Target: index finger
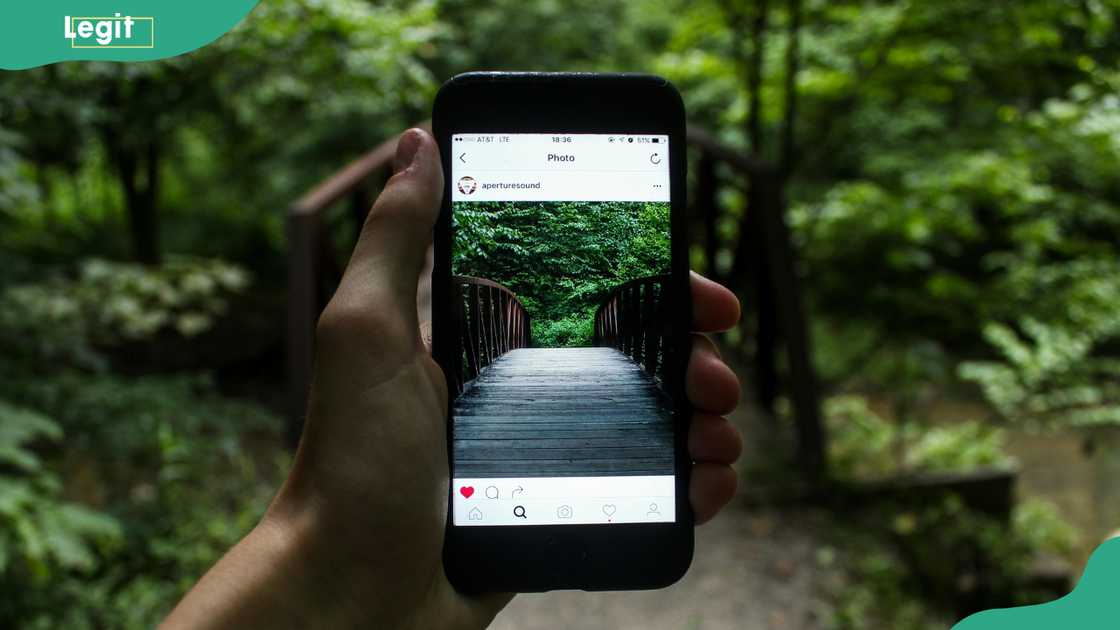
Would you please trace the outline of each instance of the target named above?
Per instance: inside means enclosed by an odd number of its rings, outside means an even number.
[[[692,302],[692,331],[697,332],[720,332],[730,329],[738,323],[740,316],[740,304],[738,298],[727,288],[694,272],[690,272],[690,279]]]

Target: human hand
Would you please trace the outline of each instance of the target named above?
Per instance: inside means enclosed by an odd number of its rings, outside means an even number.
[[[468,596],[456,592],[445,577],[441,562],[449,480],[445,424],[448,399],[445,381],[421,334],[422,312],[429,303],[425,270],[433,227],[440,208],[443,180],[437,145],[431,135],[414,128],[401,136],[394,163],[395,172],[371,210],[338,289],[319,320],[316,341],[316,361],[307,422],[292,471],[262,523],[200,582],[168,619],[168,626],[280,625],[333,627],[371,624],[389,628],[484,628],[511,597],[503,594]],[[690,496],[697,524],[711,519],[734,495],[737,478],[731,466],[742,446],[738,431],[721,416],[737,406],[739,391],[738,379],[719,357],[714,344],[700,333],[727,329],[737,323],[740,305],[730,291],[694,273],[691,278],[694,338],[686,376],[686,392],[695,409],[688,440],[693,463]],[[234,587],[240,598],[221,592]]]

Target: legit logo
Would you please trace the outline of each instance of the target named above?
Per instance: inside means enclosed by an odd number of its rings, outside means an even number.
[[[154,17],[144,17],[122,16],[118,12],[111,17],[77,17],[65,16],[64,37],[70,40],[72,48],[154,48]]]

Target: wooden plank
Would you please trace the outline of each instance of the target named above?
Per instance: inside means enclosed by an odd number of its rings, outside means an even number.
[[[564,348],[560,349],[517,349],[499,356],[478,377],[468,392],[454,400],[453,450],[456,476],[541,476],[639,474],[673,474],[673,432],[670,405],[636,363],[614,348]]]
[[[668,432],[668,424],[662,417],[647,419],[628,417],[606,417],[610,422],[605,422],[597,416],[596,419],[580,422],[558,420],[554,418],[538,418],[527,420],[517,417],[512,418],[505,422],[492,422],[489,417],[477,417],[462,421],[456,421],[456,431],[463,430],[512,430],[535,431],[562,430],[592,430],[607,427],[625,429],[630,427],[651,429],[663,427]]]
[[[615,449],[635,449],[651,447],[661,447],[671,443],[671,434],[660,434],[646,435],[642,432],[633,432],[627,433],[608,431],[596,434],[585,433],[575,436],[569,435],[558,437],[546,438],[538,432],[532,432],[532,436],[518,435],[514,437],[507,435],[494,438],[482,438],[468,439],[460,435],[456,435],[456,448],[481,452],[486,448],[526,450],[543,449],[581,449],[592,448],[606,452]]]
[[[630,423],[625,426],[617,426],[605,429],[591,424],[571,426],[560,426],[554,425],[548,428],[532,427],[517,427],[512,431],[507,427],[458,427],[455,431],[455,440],[502,440],[521,439],[526,435],[532,435],[532,440],[545,439],[595,439],[618,440],[637,440],[636,445],[640,445],[643,439],[656,437],[656,439],[672,438],[672,431],[660,430],[659,425],[651,425],[647,423]]]
[[[621,461],[626,459],[655,458],[665,452],[664,446],[639,447],[597,448],[554,448],[550,447],[534,448],[508,448],[501,445],[482,447],[472,445],[455,448],[455,457],[457,462],[479,461],[490,461],[510,459],[516,460],[537,458],[554,459],[577,459],[583,461],[604,459]]]
[[[617,476],[663,474],[673,474],[673,457],[660,458],[621,460],[600,460],[576,463],[569,459],[552,460],[546,459],[516,460],[508,460],[500,462],[470,462],[458,469],[457,474],[476,477],[529,477],[552,476],[570,476],[574,473],[583,476]]]

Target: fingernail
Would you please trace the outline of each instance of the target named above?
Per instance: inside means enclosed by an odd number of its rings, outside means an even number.
[[[410,129],[402,134],[398,142],[397,148],[393,163],[394,173],[398,173],[405,170],[413,164],[419,152],[419,148],[422,141],[422,132],[417,129]]]

